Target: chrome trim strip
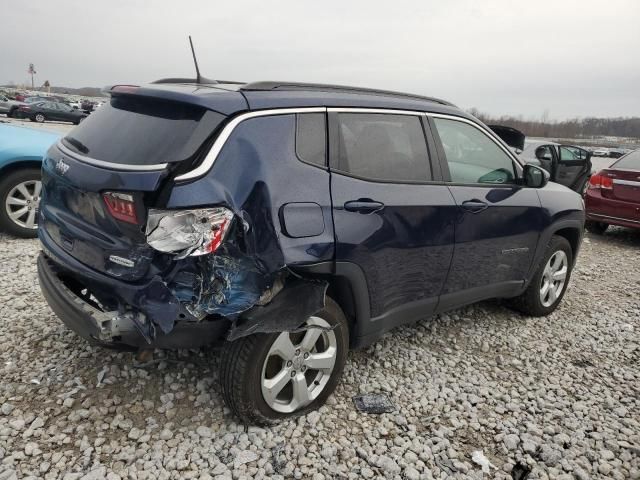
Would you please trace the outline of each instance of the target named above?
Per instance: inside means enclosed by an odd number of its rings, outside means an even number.
[[[258,117],[299,113],[323,113],[327,112],[346,113],[370,113],[391,114],[434,117],[454,120],[469,124],[480,130],[498,145],[515,163],[521,174],[523,165],[513,153],[499,143],[493,133],[476,123],[465,118],[453,115],[439,114],[421,111],[377,108],[323,107],[300,107],[298,108],[289,108],[262,110],[243,113],[232,119],[223,129],[214,142],[210,150],[200,165],[194,169],[175,178],[175,181],[191,180],[206,175],[212,167],[219,154],[236,127],[245,120]]]
[[[618,179],[614,179],[612,183],[617,184],[635,187],[640,187],[640,181],[634,181]]]
[[[326,107],[303,107],[301,108],[288,108],[264,110],[254,111],[241,114],[231,120],[223,129],[216,139],[207,155],[199,166],[192,170],[175,178],[175,181],[181,181],[194,179],[207,174],[213,165],[217,157],[235,128],[242,122],[248,119],[264,116],[282,115],[296,113],[323,113],[327,111]]]
[[[609,219],[622,221],[627,222],[640,224],[640,221],[623,218],[619,217],[615,217],[606,215],[591,213],[589,213],[588,216],[596,217],[605,219]]]
[[[328,112],[345,113],[362,113],[385,114],[407,115],[422,116],[426,113],[423,111],[417,111],[407,110],[391,109],[371,108],[357,107],[359,108],[341,107],[327,107]]]
[[[458,121],[469,124],[482,132],[486,135],[498,146],[511,158],[515,161],[517,166],[521,169],[520,174],[524,166],[517,157],[514,153],[504,146],[499,142],[495,140],[500,137],[497,137],[495,133],[483,127],[477,123],[462,117],[451,115],[426,112],[425,113],[426,116],[436,118],[440,118]]]
[[[81,162],[96,166],[114,170],[129,171],[152,171],[163,170],[167,167],[167,163],[147,165],[135,165],[114,163],[96,159],[74,152],[68,148],[59,140],[56,145],[58,149],[70,157]]]

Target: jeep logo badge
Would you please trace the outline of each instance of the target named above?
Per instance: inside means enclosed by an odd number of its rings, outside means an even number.
[[[68,170],[70,166],[66,163],[60,159],[56,162],[55,167],[55,168],[60,174],[61,175],[65,175]]]

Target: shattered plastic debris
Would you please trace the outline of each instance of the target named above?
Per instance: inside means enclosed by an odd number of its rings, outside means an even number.
[[[376,393],[374,394],[364,394],[353,397],[354,404],[359,411],[371,414],[376,414],[389,413],[395,411],[395,406],[386,394]]]
[[[478,450],[473,452],[472,453],[472,461],[478,465],[481,466],[483,473],[490,473],[490,467],[497,468],[489,460],[484,454],[482,450]]]

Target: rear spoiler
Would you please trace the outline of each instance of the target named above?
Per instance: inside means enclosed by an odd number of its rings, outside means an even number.
[[[509,146],[520,150],[524,150],[525,140],[526,137],[524,133],[514,128],[506,126],[498,125],[488,125],[489,128],[495,133]]]

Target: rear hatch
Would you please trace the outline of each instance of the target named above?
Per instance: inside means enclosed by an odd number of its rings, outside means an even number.
[[[40,234],[44,245],[56,246],[91,268],[131,282],[146,275],[155,251],[147,245],[144,233],[148,209],[162,205],[168,177],[193,167],[202,154],[204,145],[224,119],[224,115],[197,105],[129,94],[115,96],[50,149],[43,164],[43,190],[40,208]]]

